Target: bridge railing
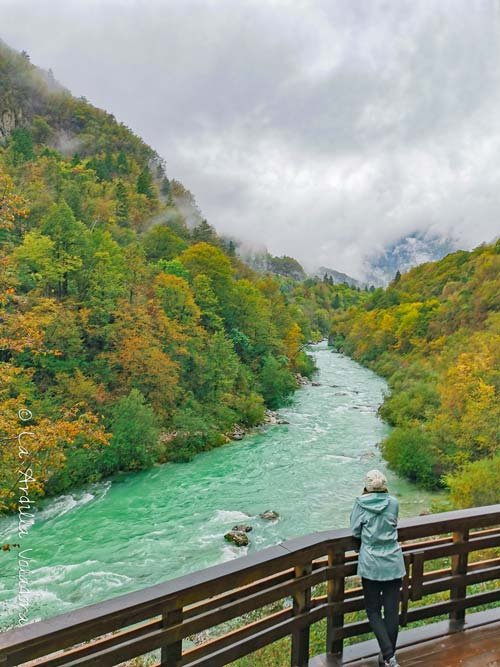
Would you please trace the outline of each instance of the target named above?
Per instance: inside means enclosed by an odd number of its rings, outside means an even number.
[[[362,635],[370,630],[366,620],[345,621],[345,615],[364,609],[362,590],[356,585],[357,543],[347,529],[317,533],[295,539],[235,560],[58,616],[10,630],[0,635],[0,667],[12,667],[26,664],[47,667],[107,667],[159,650],[159,665],[167,667],[215,667],[228,664],[283,637],[290,636],[290,665],[301,667],[308,664],[310,626],[326,618],[325,653],[341,655],[345,639]],[[479,554],[470,562],[470,554],[500,547],[500,505],[485,507],[431,515],[400,521],[399,532],[408,572],[403,582],[401,620],[402,624],[448,615],[450,633],[461,629],[468,609],[500,601],[500,588],[470,594],[470,585],[498,580],[500,573],[500,557]],[[434,604],[411,605],[425,596],[446,591],[450,594]]]

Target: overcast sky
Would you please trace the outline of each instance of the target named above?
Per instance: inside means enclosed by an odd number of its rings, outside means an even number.
[[[217,229],[267,246],[272,253],[294,255],[309,268],[322,264],[361,277],[365,258],[400,237],[417,229],[454,237],[461,247],[470,248],[500,232],[500,3],[496,0],[145,0],[0,0],[0,37],[15,48],[27,50],[34,64],[53,69],[55,77],[74,93],[111,112],[140,135],[166,159],[168,176],[178,178],[193,192],[205,216]]]

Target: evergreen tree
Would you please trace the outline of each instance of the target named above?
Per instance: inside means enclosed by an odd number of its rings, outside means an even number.
[[[123,182],[124,181],[119,180],[116,184],[115,191],[116,201],[117,199],[116,212],[117,218],[119,222],[124,222],[128,220],[129,214],[129,202],[128,195],[126,187]]]
[[[160,190],[161,194],[165,197],[169,197],[171,189],[169,180],[165,177],[164,177],[161,182]]]
[[[35,155],[33,148],[33,138],[31,132],[25,128],[15,128],[10,135],[10,146],[13,156],[13,160],[15,164],[21,163],[33,159]]]
[[[62,193],[63,197],[66,202],[70,207],[76,219],[82,219],[83,215],[83,199],[81,191],[76,182],[71,182],[64,186]]]
[[[130,174],[130,169],[128,161],[125,153],[121,150],[118,154],[116,162],[116,172],[121,176]]]
[[[138,176],[136,184],[137,192],[146,196],[151,199],[154,197],[153,186],[153,182],[151,173],[147,165],[141,172]]]
[[[200,223],[200,224],[193,228],[192,233],[192,239],[198,242],[204,242],[213,244],[217,242],[217,237],[214,229],[204,218]]]
[[[111,180],[113,175],[115,171],[114,160],[113,162],[113,157],[110,151],[106,151],[105,158],[104,156],[103,164],[102,168],[105,175],[105,180]]]

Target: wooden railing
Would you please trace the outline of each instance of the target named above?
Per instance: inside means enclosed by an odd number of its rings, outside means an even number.
[[[245,557],[49,619],[7,631],[0,636],[0,667],[12,667],[27,664],[48,667],[107,667],[159,649],[160,665],[168,667],[215,667],[230,663],[285,636],[291,637],[291,665],[301,667],[308,664],[310,625],[326,618],[326,653],[341,654],[344,640],[370,631],[366,619],[344,623],[345,614],[362,610],[364,605],[362,590],[356,586],[356,541],[347,530],[321,532],[292,540]],[[401,620],[403,624],[444,615],[450,617],[448,632],[461,630],[467,609],[500,601],[500,588],[468,594],[469,585],[493,581],[500,577],[500,558],[487,553],[469,562],[470,553],[500,547],[500,505],[432,515],[401,521],[399,530],[408,572],[403,584]],[[449,598],[421,606],[411,604],[425,596],[449,590]],[[232,629],[218,627],[231,621]]]

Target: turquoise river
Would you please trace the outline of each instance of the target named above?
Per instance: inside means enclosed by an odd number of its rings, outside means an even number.
[[[147,586],[272,545],[288,538],[315,531],[346,526],[354,497],[361,491],[364,472],[375,466],[385,470],[377,445],[390,431],[376,413],[387,387],[383,379],[321,343],[311,348],[319,370],[314,379],[320,386],[309,385],[297,391],[292,404],[279,412],[290,424],[263,426],[242,440],[200,455],[188,464],[167,464],[139,473],[121,475],[40,504],[29,532],[21,540],[21,547],[30,558],[26,585],[30,619],[40,619]],[[17,624],[19,609],[19,573],[17,549],[0,552],[0,629]],[[400,498],[401,516],[417,515],[429,507],[431,497],[388,472],[391,490]],[[239,548],[226,543],[222,535],[236,523],[245,521],[253,526],[250,547]],[[17,516],[0,519],[0,543],[17,542]],[[279,512],[280,520],[266,523],[257,516],[268,508]]]

